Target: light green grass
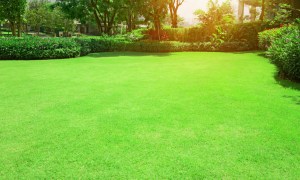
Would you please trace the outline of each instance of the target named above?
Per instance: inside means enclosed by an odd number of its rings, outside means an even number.
[[[196,179],[209,178],[242,179],[246,178],[273,179],[299,179],[300,172],[300,85],[284,81],[279,82],[274,79],[275,67],[257,53],[182,53],[160,54],[126,53],[105,53],[67,60],[29,61],[0,61],[0,124],[0,179],[25,179],[42,178],[65,179],[72,178],[151,179]]]

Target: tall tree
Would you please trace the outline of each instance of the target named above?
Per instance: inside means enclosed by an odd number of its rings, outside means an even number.
[[[126,0],[117,0],[119,1],[113,0],[57,0],[58,3],[63,9],[66,12],[71,16],[77,19],[83,20],[84,18],[90,16],[91,14],[94,18],[95,23],[96,22],[99,32],[100,33],[110,34],[112,33],[112,29],[116,22],[115,21],[122,8],[124,8],[124,1]]]
[[[135,28],[136,24],[138,21],[138,19],[142,13],[141,8],[143,6],[144,2],[144,0],[124,0],[123,9],[122,7],[122,12],[119,13],[118,19],[126,21],[127,27],[127,31],[130,32]]]
[[[35,28],[35,33],[36,31],[39,35],[40,29],[40,27],[47,24],[47,19],[49,18],[50,14],[50,8],[48,7],[49,3],[49,1],[47,0],[34,0],[29,2],[26,10],[25,17],[29,25]]]
[[[243,23],[244,19],[245,4],[244,0],[238,0],[238,17],[239,23]]]
[[[196,15],[201,24],[205,25],[206,28],[212,27],[212,29],[215,29],[216,26],[224,25],[228,25],[233,23],[234,19],[233,10],[229,1],[226,1],[220,5],[218,2],[218,0],[209,0],[208,5],[208,11],[206,12],[202,10],[198,10],[193,14]]]
[[[262,6],[260,18],[258,18],[262,21],[264,21],[265,11],[266,7],[265,6],[265,0],[262,0],[261,6]]]
[[[0,15],[5,19],[9,21],[11,28],[11,29],[13,36],[17,36],[17,34],[20,38],[21,34],[21,30],[22,26],[21,25],[23,16],[25,12],[26,4],[26,0],[0,0]]]
[[[177,28],[178,26],[178,10],[181,5],[182,5],[185,0],[169,0],[169,5],[168,3],[169,7],[170,15],[172,23],[172,28]]]
[[[162,20],[166,17],[168,10],[168,1],[164,0],[145,0],[145,2],[143,10],[143,14],[146,20],[148,20],[152,22],[154,26],[154,28],[157,34],[158,40],[160,40],[162,25]]]

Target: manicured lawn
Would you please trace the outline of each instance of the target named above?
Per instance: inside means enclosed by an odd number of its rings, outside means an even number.
[[[0,61],[0,179],[66,178],[79,177],[84,178],[139,179],[143,178],[154,179],[178,179],[225,178],[298,179],[300,174],[300,85],[284,81],[276,81],[274,75],[276,71],[274,66],[258,53],[182,53],[160,54],[126,53],[104,53],[68,60],[30,61]]]

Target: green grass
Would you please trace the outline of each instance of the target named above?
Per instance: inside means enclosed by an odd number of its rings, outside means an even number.
[[[300,85],[285,81],[277,81],[274,77],[276,69],[267,59],[254,52],[247,53],[181,53],[159,54],[127,53],[113,53],[93,54],[89,56],[66,60],[32,61],[0,61],[0,68],[0,154],[0,179],[67,178],[82,178],[139,179],[143,178],[152,179],[197,179],[208,178],[243,179],[247,178],[272,179],[299,179],[300,172]]]

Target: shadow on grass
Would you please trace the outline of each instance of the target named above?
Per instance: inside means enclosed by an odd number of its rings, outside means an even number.
[[[296,81],[290,81],[292,80],[282,78],[279,74],[280,73],[275,73],[274,77],[278,84],[285,88],[288,88],[300,91],[300,82]]]
[[[298,105],[300,105],[300,96],[283,96],[283,97],[291,100]]]
[[[165,57],[170,55],[170,53],[166,52],[161,53],[157,53],[141,52],[103,52],[99,53],[92,53],[87,55],[86,57],[100,58],[101,57],[111,57],[128,56],[135,57],[152,56],[161,57]]]
[[[247,51],[240,51],[226,52],[222,52],[224,53],[239,54],[254,54],[252,53],[259,55],[260,56],[264,56],[265,58],[264,53],[265,55],[265,51],[257,50],[251,50]]]
[[[294,82],[290,80],[281,78],[278,74],[277,72],[274,77],[278,84],[285,88],[287,88],[295,90],[300,91],[300,82]],[[289,99],[295,103],[295,104],[300,105],[300,95],[292,96],[290,96],[286,95],[282,97]]]

